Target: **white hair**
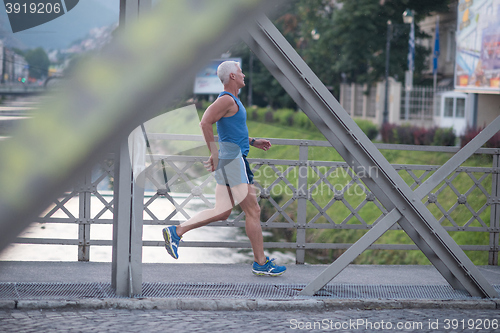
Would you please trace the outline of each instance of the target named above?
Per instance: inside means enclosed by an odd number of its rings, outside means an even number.
[[[231,73],[237,73],[237,72],[240,67],[239,63],[235,61],[224,61],[218,66],[217,70],[217,74],[223,85],[227,84],[229,80],[229,77]]]

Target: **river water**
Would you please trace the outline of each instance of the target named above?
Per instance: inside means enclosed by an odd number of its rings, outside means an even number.
[[[164,247],[143,246],[143,262],[148,263],[249,263],[253,261],[252,251],[246,250],[223,248],[194,248],[184,247],[179,248],[179,259],[175,260],[169,256]],[[78,257],[78,246],[70,245],[45,245],[23,244],[10,244],[0,255],[0,260],[19,261],[76,261]],[[74,224],[50,223],[32,223],[19,237],[59,239],[78,239],[78,225]],[[242,229],[231,227],[213,227],[207,226],[187,232],[183,237],[184,241],[249,241]],[[112,252],[111,246],[90,246],[90,260],[96,262],[111,262]],[[158,218],[164,218],[170,214],[175,207],[165,198],[159,198],[149,207]],[[91,240],[112,240],[112,225],[94,224],[91,227]],[[158,225],[143,225],[143,240],[163,242],[162,231],[164,226]],[[280,263],[289,263],[295,261],[293,253],[270,252],[266,250],[266,254],[278,259]],[[64,206],[73,216],[78,216],[78,198],[73,198]],[[91,215],[94,216],[103,206],[96,197],[92,197],[91,206]],[[205,209],[195,202],[186,208],[186,212],[191,216],[197,212],[193,210]],[[68,217],[63,211],[59,210],[52,217]],[[107,219],[112,219],[112,213],[108,211],[100,218]]]
[[[248,263],[253,262],[253,256],[250,250],[245,250],[222,248],[189,248],[180,246],[178,260],[171,258],[163,247],[143,246],[143,263]],[[0,260],[25,261],[78,261],[78,247],[74,245],[45,245],[23,244],[12,244],[0,253]],[[78,239],[78,224],[50,223],[33,223],[19,236],[29,238],[66,239]],[[231,227],[208,227],[208,226],[190,231],[184,235],[183,240],[188,241],[248,241],[243,229]],[[18,116],[29,116],[36,108],[38,97],[29,97],[6,101],[0,106],[0,116],[7,114]],[[161,220],[166,218],[174,209],[173,205],[165,198],[158,198],[148,208]],[[112,252],[111,246],[90,246],[90,261],[101,262],[111,262]],[[90,227],[92,240],[112,240],[112,225],[94,224]],[[162,231],[163,225],[144,225],[143,230],[143,240],[163,242]],[[266,251],[267,254],[278,259],[280,263],[288,263],[296,261],[293,253],[270,252]],[[192,200],[184,209],[191,217],[198,211],[207,208],[201,201]],[[72,216],[78,216],[79,206],[79,200],[78,197],[69,200],[64,206]],[[92,196],[91,203],[91,216],[93,217],[101,211],[104,207],[97,197]],[[52,217],[65,218],[69,216],[60,208]],[[112,213],[108,211],[99,218],[106,219],[113,219]],[[102,183],[104,188],[108,189],[109,181],[105,179]],[[174,219],[183,219],[183,215],[177,214]],[[111,201],[111,196],[105,199]],[[144,219],[151,218],[145,215]],[[48,212],[52,207],[47,208]]]

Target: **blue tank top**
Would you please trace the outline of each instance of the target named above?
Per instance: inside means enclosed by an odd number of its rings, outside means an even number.
[[[247,157],[249,150],[249,136],[246,122],[247,118],[246,110],[245,108],[239,99],[229,92],[224,91],[217,96],[230,95],[236,102],[239,108],[235,115],[228,117],[223,117],[216,122],[217,130],[219,138],[219,152],[220,158],[230,158],[228,159],[236,158],[236,154],[241,154]]]

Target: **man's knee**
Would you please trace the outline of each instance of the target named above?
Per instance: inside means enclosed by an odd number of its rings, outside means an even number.
[[[216,207],[214,210],[214,215],[218,217],[218,219],[223,220],[224,220],[228,219],[231,213],[232,209],[227,207]]]
[[[224,212],[220,215],[222,217],[219,219],[223,220],[227,220],[229,217],[231,213],[231,210],[228,210]]]
[[[250,205],[245,213],[248,216],[252,217],[256,219],[260,219],[261,209],[257,202],[255,202],[255,204]]]

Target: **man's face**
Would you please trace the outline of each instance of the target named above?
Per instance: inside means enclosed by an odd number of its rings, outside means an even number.
[[[239,87],[240,88],[245,86],[245,84],[244,80],[245,76],[242,71],[240,67],[238,66],[237,72],[233,74],[235,74],[235,80]]]

